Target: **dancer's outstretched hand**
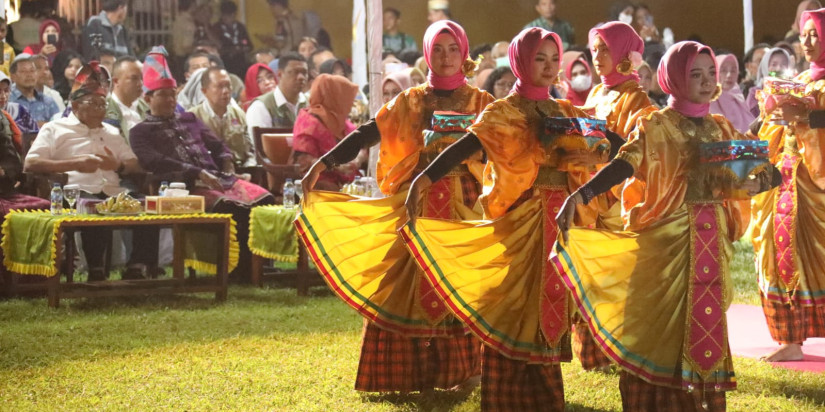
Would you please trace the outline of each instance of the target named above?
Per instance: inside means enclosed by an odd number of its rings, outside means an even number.
[[[308,193],[312,191],[321,173],[327,169],[326,165],[319,159],[311,166],[302,180],[302,189],[304,194]]]
[[[409,189],[405,204],[407,211],[408,221],[410,226],[414,227],[416,219],[418,215],[418,210],[423,192],[433,184],[427,175],[420,174],[413,182]]]
[[[577,192],[575,192],[569,196],[568,196],[556,217],[556,221],[559,231],[561,232],[564,243],[568,243],[569,237],[568,231],[572,224],[576,210],[576,205],[583,203],[582,196]]]

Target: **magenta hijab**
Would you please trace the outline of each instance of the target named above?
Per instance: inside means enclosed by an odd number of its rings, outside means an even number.
[[[599,36],[605,43],[609,49],[611,58],[614,66],[612,72],[606,76],[601,76],[602,83],[608,88],[612,88],[621,84],[629,80],[633,80],[638,83],[640,79],[635,69],[629,75],[624,75],[618,72],[616,68],[624,58],[630,59],[632,68],[634,68],[641,64],[642,58],[644,51],[644,43],[641,38],[631,26],[625,23],[617,21],[613,21],[598,27],[591,29],[589,33],[589,41],[592,46],[596,36]]]
[[[709,112],[710,103],[701,104],[693,103],[688,99],[689,91],[689,74],[693,63],[700,53],[708,53],[716,65],[715,55],[710,47],[691,41],[682,41],[671,46],[664,55],[658,67],[658,82],[663,92],[670,95],[668,102],[668,106],[687,117],[705,117]],[[718,84],[718,66],[716,80]]]
[[[437,36],[442,33],[448,33],[455,39],[463,56],[461,64],[469,58],[469,44],[468,39],[464,30],[459,24],[449,20],[441,20],[430,25],[426,31],[424,37],[424,47],[423,49],[424,57],[429,68],[428,81],[433,88],[441,90],[453,90],[467,83],[466,77],[462,70],[451,76],[446,77],[437,75],[432,69],[431,56],[432,52]]]
[[[534,101],[547,100],[550,96],[550,89],[547,87],[533,86],[531,82],[531,65],[540,46],[543,41],[551,38],[557,46],[560,60],[564,51],[561,40],[557,34],[541,28],[533,27],[524,30],[517,35],[510,43],[508,50],[510,66],[517,79],[512,90],[520,95]]]
[[[813,19],[817,34],[821,40],[825,32],[822,28],[825,28],[825,8],[816,10],[803,12],[799,22],[800,34],[803,29],[808,19]],[[817,80],[825,78],[825,47],[823,47],[821,53],[815,60],[810,62],[810,67],[812,80]]]
[[[756,117],[750,111],[743,94],[739,86],[735,84],[730,90],[723,90],[718,99],[710,103],[710,113],[720,114],[726,117],[740,133],[746,133],[749,129],[750,124]],[[739,72],[739,64],[737,58],[731,54],[716,56],[716,65],[721,69],[723,64],[727,62],[733,63],[736,67],[735,71]]]

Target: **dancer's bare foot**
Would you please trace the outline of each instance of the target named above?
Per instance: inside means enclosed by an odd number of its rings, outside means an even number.
[[[469,378],[465,381],[449,389],[449,391],[457,393],[468,393],[472,392],[475,388],[479,386],[481,381],[481,375],[474,375]]]
[[[800,343],[787,343],[782,345],[776,350],[760,357],[760,361],[773,362],[798,361],[803,359],[803,354]]]

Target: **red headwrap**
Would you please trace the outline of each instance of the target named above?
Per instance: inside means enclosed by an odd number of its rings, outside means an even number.
[[[520,95],[531,100],[547,100],[550,96],[549,87],[534,86],[531,81],[531,65],[540,46],[543,41],[551,38],[557,46],[560,60],[564,51],[561,40],[557,34],[537,27],[525,29],[512,40],[508,49],[510,66],[517,80],[514,86],[514,91]]]
[[[456,41],[462,54],[462,58],[461,65],[469,56],[469,43],[464,29],[458,24],[449,20],[441,20],[430,25],[426,31],[424,37],[424,46],[423,51],[425,59],[429,68],[428,81],[433,88],[444,90],[454,90],[467,82],[465,75],[462,70],[451,76],[447,77],[439,76],[432,70],[431,57],[432,52],[437,36],[443,32],[450,34]]]
[[[261,63],[256,63],[249,67],[246,73],[245,80],[245,97],[248,102],[263,94],[258,85],[257,78],[261,70],[265,70],[274,75],[276,75],[268,65]]]
[[[589,41],[592,46],[595,36],[599,36],[607,46],[614,66],[612,72],[606,76],[601,76],[602,81],[606,87],[611,88],[616,86],[628,80],[634,80],[639,83],[640,78],[634,68],[641,64],[642,56],[644,52],[644,43],[642,39],[630,25],[622,22],[614,21],[595,28],[591,29],[589,33]],[[630,74],[626,75],[619,73],[616,67],[626,58],[630,59],[631,65],[631,69],[634,69]]]
[[[358,86],[342,76],[327,74],[320,74],[312,83],[310,94],[308,111],[320,119],[333,135],[339,138],[343,137],[347,120],[355,98],[358,92]]]
[[[715,55],[710,47],[691,41],[682,41],[671,46],[661,60],[658,70],[658,82],[663,92],[670,95],[667,105],[686,117],[705,117],[709,112],[710,103],[699,104],[691,102],[688,98],[689,92],[689,75],[693,64],[698,55],[703,52],[707,52],[716,66]],[[718,69],[717,71],[716,81],[718,84]]]
[[[808,19],[813,20],[818,37],[822,39],[825,32],[822,28],[825,28],[825,8],[816,10],[803,12],[800,21],[800,33],[801,33]],[[821,49],[820,55],[810,62],[811,76],[813,80],[817,80],[825,78],[825,49]]]

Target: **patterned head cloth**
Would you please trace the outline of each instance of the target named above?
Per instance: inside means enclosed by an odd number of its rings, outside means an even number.
[[[168,88],[177,89],[177,84],[170,71],[167,62],[167,58],[168,54],[166,50],[163,46],[155,46],[147,55],[143,67],[143,89],[145,93],[151,92],[156,90]]]
[[[108,95],[111,81],[109,72],[104,66],[100,65],[98,61],[93,61],[83,65],[78,71],[73,84],[69,98],[73,101],[90,94],[96,94],[104,97]]]

